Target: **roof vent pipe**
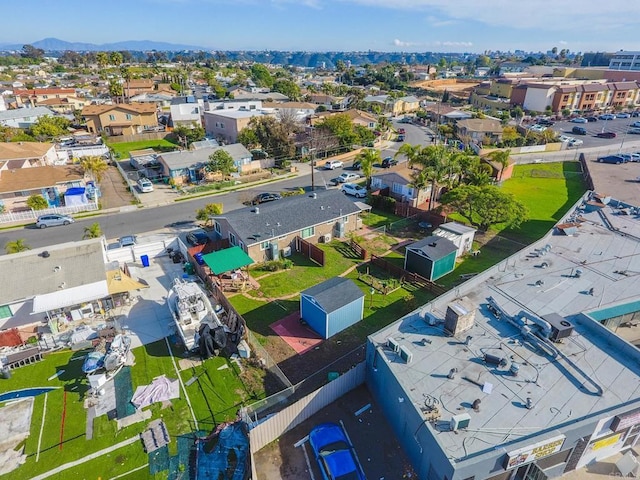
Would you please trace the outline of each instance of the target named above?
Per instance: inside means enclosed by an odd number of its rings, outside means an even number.
[[[457,368],[451,368],[447,376],[448,379],[453,379],[455,378],[455,374],[458,372]]]
[[[259,214],[259,207],[255,207],[255,213],[258,214]]]
[[[473,401],[472,407],[475,412],[479,412],[480,408],[481,399],[477,399]]]
[[[470,345],[473,337],[469,335],[466,337],[465,344],[466,346]]]
[[[533,402],[531,397],[527,397],[526,402],[526,408],[530,410],[534,408]]]
[[[317,198],[317,195],[314,191],[311,196],[314,200],[315,199]]]

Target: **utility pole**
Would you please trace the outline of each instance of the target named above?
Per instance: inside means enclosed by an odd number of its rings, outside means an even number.
[[[317,149],[313,147],[313,139],[314,131],[313,126],[311,123],[310,144],[309,151],[310,155],[311,173],[311,192],[315,191],[315,181],[314,177],[315,163],[315,156],[316,158],[315,151]]]

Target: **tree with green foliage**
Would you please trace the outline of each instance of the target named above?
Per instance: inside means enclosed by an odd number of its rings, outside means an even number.
[[[272,91],[280,93],[287,96],[291,101],[299,101],[301,97],[301,93],[300,88],[297,84],[290,80],[286,79],[278,79],[273,83]]]
[[[502,224],[506,227],[515,228],[528,219],[528,212],[525,206],[511,194],[503,191],[498,187],[491,185],[478,186],[472,185],[462,185],[442,195],[441,202],[452,208],[480,230],[485,232],[495,225]]]
[[[203,208],[196,211],[196,219],[205,222],[205,225],[211,226],[213,223],[213,217],[223,214],[223,204],[219,203],[209,203],[211,204],[206,204]]]
[[[80,165],[85,175],[92,177],[97,183],[100,183],[101,179],[108,168],[108,164],[102,157],[98,156],[89,156],[81,158]]]
[[[109,55],[109,60],[111,65],[118,66],[122,64],[123,62],[123,55],[119,52],[115,51],[111,51]]]
[[[26,202],[27,206],[33,210],[41,210],[48,209],[49,205],[46,199],[42,195],[38,194],[33,194],[28,198]]]
[[[68,134],[68,127],[70,126],[70,122],[66,118],[59,116],[54,116],[46,115],[38,118],[37,121],[28,129],[31,135],[41,141],[49,140]]]
[[[235,166],[234,161],[231,155],[226,151],[221,148],[216,150],[208,157],[209,159],[205,166],[205,169],[210,172],[219,172],[226,176],[230,175],[232,172],[237,171],[237,167]]]
[[[360,162],[360,167],[363,175],[365,176],[367,189],[370,189],[371,185],[371,180],[373,172],[373,165],[381,162],[381,156],[380,151],[372,148],[368,148],[363,150],[356,156],[355,160]]]
[[[265,87],[270,88],[274,85],[274,80],[268,68],[261,64],[256,63],[251,66],[250,73],[251,77],[255,84],[259,87]]]
[[[27,44],[23,46],[21,54],[23,58],[35,61],[41,61],[43,58],[45,53],[43,49],[37,48],[32,45]]]
[[[252,128],[244,128],[239,132],[237,137],[237,141],[243,145],[249,150],[252,150],[260,147],[260,143],[256,133]]]
[[[119,80],[115,79],[111,79],[109,82],[109,88],[108,86],[110,97],[115,98],[122,97],[124,93],[124,90],[122,85]]]
[[[284,159],[293,157],[295,153],[295,146],[291,137],[291,133],[283,123],[272,117],[267,116],[261,117],[253,117],[249,123],[249,127],[253,132],[258,143],[256,146],[267,152],[272,157],[276,159]]]
[[[84,228],[83,240],[84,239],[91,239],[98,238],[102,236],[102,231],[99,222],[95,222],[90,225]]]
[[[508,150],[495,150],[489,153],[487,156],[490,160],[495,162],[499,164],[500,168],[497,180],[499,182],[502,180],[502,176],[505,169],[509,166],[510,160],[511,150],[507,149]]]
[[[355,130],[354,125],[349,115],[343,113],[338,114],[328,115],[318,126],[331,132],[334,136],[338,138],[341,146],[346,147],[344,146],[350,147],[353,145],[358,143],[358,136]]]
[[[104,70],[109,64],[110,61],[108,53],[103,51],[101,51],[96,54],[96,59],[98,66],[100,70]]]
[[[204,128],[194,123],[193,123],[191,127],[181,125],[174,128],[173,133],[180,145],[181,145],[185,148],[189,148],[193,142],[199,141],[204,139],[206,135]]]
[[[5,246],[5,250],[7,254],[19,253],[25,251],[30,250],[29,246],[24,239],[16,239],[18,240],[8,242]]]

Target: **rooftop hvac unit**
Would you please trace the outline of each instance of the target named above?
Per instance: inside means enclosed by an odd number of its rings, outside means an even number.
[[[399,347],[399,351],[398,352],[401,359],[406,363],[411,363],[413,354],[412,354],[406,346],[403,345]]]
[[[289,246],[282,248],[282,256],[285,257],[290,257],[292,252],[292,250],[290,246]]]
[[[470,423],[471,418],[469,414],[463,413],[464,414],[455,415],[451,418],[450,425],[450,431],[457,431],[460,429],[464,429],[468,427]]]
[[[574,326],[562,316],[556,313],[553,313],[542,316],[545,321],[549,323],[551,327],[551,332],[549,336],[551,341],[556,342],[564,338],[570,337],[573,331]]]
[[[399,349],[400,345],[399,344],[394,338],[390,337],[387,340],[387,347],[395,353],[397,353]]]

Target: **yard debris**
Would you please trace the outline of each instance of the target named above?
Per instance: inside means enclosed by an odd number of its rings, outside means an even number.
[[[369,403],[367,404],[355,412],[355,416],[358,416],[365,412],[367,410],[371,408],[371,403]]]
[[[140,435],[146,452],[150,453],[168,444],[170,441],[166,426],[162,420],[158,419],[149,423],[148,428]]]
[[[150,385],[143,386],[139,386],[136,390],[131,400],[138,410],[153,403],[171,399],[179,398],[179,384],[177,380],[170,380],[164,375],[155,378]]]

